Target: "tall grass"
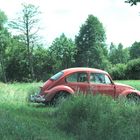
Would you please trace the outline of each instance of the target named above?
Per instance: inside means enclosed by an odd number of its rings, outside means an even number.
[[[114,100],[110,97],[98,96],[85,96],[81,95],[72,97],[56,107],[45,106],[42,104],[35,104],[28,102],[28,96],[34,92],[38,92],[39,88],[38,87],[43,83],[38,83],[22,84],[18,83],[10,84],[6,84],[0,83],[0,140],[19,140],[17,139],[26,140],[87,140],[124,140],[140,140],[140,104],[138,103],[129,102],[125,100]],[[139,81],[128,82],[134,84],[135,88],[139,89]],[[124,83],[128,81],[123,81]]]
[[[20,83],[10,84],[6,84],[0,83],[0,139],[3,140],[57,140],[65,140],[66,136],[65,133],[64,133],[60,131],[56,129],[58,128],[53,127],[53,123],[52,114],[55,110],[55,108],[49,107],[47,107],[42,104],[37,104],[29,103],[28,101],[28,97],[29,95],[35,93],[33,92],[38,92],[38,88],[41,84],[42,83],[18,84]],[[67,138],[68,140],[72,140],[72,138]]]
[[[100,96],[95,96],[95,97],[91,95],[87,96],[80,95],[79,97],[74,97],[69,100],[69,102],[66,102],[60,106],[57,112],[56,126],[63,131],[74,136],[76,139],[81,140],[86,140],[84,139],[93,140],[91,139],[98,140],[133,140],[131,139],[139,140],[140,138],[140,104],[131,103],[125,100],[119,101],[115,101],[108,97]]]
[[[24,104],[28,102],[24,101],[28,98],[29,94],[33,94],[33,93],[38,91],[39,89],[38,87],[40,83],[36,83],[26,84],[28,83],[22,84],[18,83],[12,84],[6,84],[0,83],[0,103],[13,104]]]

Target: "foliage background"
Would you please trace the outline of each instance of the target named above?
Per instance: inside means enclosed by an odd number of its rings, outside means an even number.
[[[40,14],[39,8],[31,4],[23,4],[21,9],[14,21],[8,21],[8,18],[3,11],[0,11],[0,81],[5,82],[12,82],[16,81],[20,82],[45,81],[52,75],[61,70],[72,67],[89,67],[102,69],[108,71],[114,79],[140,79],[140,42],[135,42],[129,47],[124,46],[121,43],[117,45],[112,42],[109,46],[106,43],[106,34],[103,23],[98,19],[99,18],[89,14],[81,26],[77,35],[75,35],[75,39],[67,38],[65,34],[63,33],[58,37],[48,46],[44,45],[42,42],[43,38],[39,37],[40,25]],[[12,31],[16,31],[18,33],[16,35],[12,35]],[[127,1],[129,2],[135,4],[134,1]]]

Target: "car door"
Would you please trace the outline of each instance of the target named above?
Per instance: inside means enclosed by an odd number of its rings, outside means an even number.
[[[99,94],[97,93],[108,95],[114,97],[115,97],[115,86],[110,79],[108,75],[100,73],[90,73],[90,91],[94,94]]]
[[[88,73],[84,72],[76,72],[74,73],[73,73],[67,76],[66,79],[66,85],[72,88],[75,92],[79,92],[86,93],[89,91],[89,86]]]

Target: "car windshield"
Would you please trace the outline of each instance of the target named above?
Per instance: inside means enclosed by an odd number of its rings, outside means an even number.
[[[61,70],[61,72],[59,72],[51,77],[50,79],[53,80],[57,80],[64,74]]]

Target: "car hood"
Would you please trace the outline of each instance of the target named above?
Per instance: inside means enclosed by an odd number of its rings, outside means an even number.
[[[130,89],[134,89],[134,87],[124,84],[114,82],[116,83],[114,84],[118,87],[126,88]]]

